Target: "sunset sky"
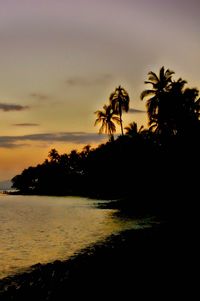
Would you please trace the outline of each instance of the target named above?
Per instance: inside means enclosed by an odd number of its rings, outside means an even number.
[[[0,0],[0,181],[11,178],[28,166],[43,162],[52,146],[61,153],[68,152],[72,149],[80,149],[86,144],[96,145],[102,142],[103,138],[98,135],[98,127],[94,127],[95,116],[94,111],[101,109],[108,100],[110,93],[120,84],[128,91],[131,100],[130,104],[131,110],[124,118],[124,126],[135,120],[139,125],[146,124],[146,114],[139,112],[145,110],[145,103],[140,100],[140,92],[145,89],[144,81],[149,70],[157,72],[162,65],[176,72],[175,78],[181,77],[187,80],[190,87],[200,88],[200,16],[200,0],[192,0],[59,0]]]

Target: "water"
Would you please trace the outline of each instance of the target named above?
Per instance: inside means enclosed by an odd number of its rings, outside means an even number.
[[[19,272],[21,270],[39,262],[44,263],[56,260],[66,259],[90,244],[103,239],[112,234],[130,228],[139,227],[138,221],[117,219],[114,214],[115,210],[100,209],[96,206],[99,201],[78,197],[57,197],[35,196],[15,196],[0,194],[0,278]]]

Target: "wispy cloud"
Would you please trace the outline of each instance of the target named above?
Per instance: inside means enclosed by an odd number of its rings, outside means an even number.
[[[28,135],[20,136],[0,136],[0,147],[5,148],[9,148],[20,147],[26,145],[31,145],[31,142],[35,141],[38,142],[43,143],[43,142],[51,144],[53,143],[60,142],[72,143],[81,144],[86,144],[90,143],[101,142],[105,139],[106,135],[100,135],[95,133],[77,132],[62,132],[60,133],[45,133]]]
[[[66,81],[67,85],[72,86],[84,86],[95,85],[99,85],[104,84],[112,78],[112,75],[108,74],[104,74],[90,78],[77,76],[69,78]]]
[[[28,146],[28,144],[22,143],[17,143],[9,142],[5,141],[4,143],[4,141],[0,141],[0,148],[4,148],[9,149],[7,148],[12,149],[22,147]]]
[[[11,124],[14,126],[27,127],[32,127],[39,126],[39,124],[35,123],[19,123],[15,124]]]
[[[0,103],[0,110],[5,111],[3,112],[14,111],[21,111],[27,109],[29,109],[29,106],[24,106],[16,104]]]
[[[30,93],[32,94],[28,95],[34,99],[38,100],[39,101],[44,101],[49,99],[51,97],[49,95],[41,93],[33,92],[35,93]]]
[[[131,113],[135,113],[133,114],[137,113],[135,114],[139,113],[137,114],[143,113],[147,113],[145,112],[147,111],[138,109],[130,108],[128,112]]]

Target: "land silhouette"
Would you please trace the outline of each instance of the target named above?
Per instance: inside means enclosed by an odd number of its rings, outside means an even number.
[[[193,195],[197,189],[197,178],[194,170],[198,170],[200,122],[200,104],[199,91],[195,88],[185,87],[187,82],[181,78],[173,80],[174,71],[162,67],[157,75],[151,70],[148,74],[148,80],[144,82],[151,87],[141,92],[141,100],[145,100],[148,118],[148,127],[139,129],[134,121],[123,129],[122,111],[128,112],[130,98],[128,93],[123,87],[119,86],[111,94],[103,109],[95,112],[96,118],[95,125],[100,124],[99,133],[108,133],[108,142],[100,145],[96,148],[92,148],[88,144],[80,152],[73,150],[69,153],[59,154],[55,148],[50,151],[48,157],[42,164],[24,169],[20,175],[16,175],[12,180],[13,187],[23,194],[68,195],[80,195],[103,198],[124,200],[120,205],[136,211],[168,213],[183,207],[182,197],[187,197],[193,202]],[[116,131],[116,125],[120,125],[121,135],[114,139],[114,135]],[[139,199],[136,195],[140,195]]]
[[[162,67],[157,75],[152,71],[148,73],[148,80],[144,82],[151,87],[141,92],[141,99],[146,101],[148,120],[148,128],[138,127],[134,121],[127,126],[123,126],[123,111],[128,111],[129,105],[129,96],[127,91],[120,86],[113,92],[102,109],[95,112],[96,118],[95,125],[100,125],[99,133],[107,133],[109,142],[99,145],[96,149],[87,144],[81,152],[74,150],[66,154],[59,154],[56,149],[52,149],[44,163],[25,169],[20,175],[16,175],[12,180],[13,186],[22,194],[77,195],[118,200],[112,203],[108,202],[109,206],[118,207],[120,215],[157,216],[159,223],[150,228],[139,230],[130,230],[111,237],[102,243],[90,247],[78,255],[65,262],[56,261],[45,265],[40,264],[33,266],[29,272],[3,279],[0,284],[0,300],[80,300],[80,296],[89,300],[103,299],[107,297],[111,299],[119,298],[123,300],[151,298],[158,300],[180,299],[184,296],[191,300],[195,291],[195,281],[192,269],[196,264],[197,258],[195,252],[196,246],[195,242],[197,237],[193,223],[198,210],[199,153],[200,115],[200,104],[199,91],[195,88],[185,87],[186,81],[181,79],[173,80],[174,71]],[[121,135],[115,139],[116,125],[120,125]]]

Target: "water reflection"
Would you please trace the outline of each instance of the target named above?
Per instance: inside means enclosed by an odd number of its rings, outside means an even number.
[[[139,226],[139,222],[128,219],[120,219],[113,216],[116,210],[110,209],[100,209],[96,206],[99,201],[91,200],[85,198],[75,197],[51,197],[29,196],[16,196],[0,195],[0,278],[16,272],[20,269],[35,264],[39,262],[43,263],[59,259],[66,259],[76,252],[92,243],[103,239],[109,235],[126,229]]]

